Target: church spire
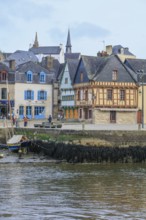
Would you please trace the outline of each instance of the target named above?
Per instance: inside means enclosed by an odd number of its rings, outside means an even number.
[[[70,30],[68,28],[68,33],[66,47],[66,53],[72,53],[71,39],[70,36]]]
[[[36,31],[35,40],[33,46],[33,47],[37,48],[35,47],[39,47],[38,39],[37,34],[37,33]]]

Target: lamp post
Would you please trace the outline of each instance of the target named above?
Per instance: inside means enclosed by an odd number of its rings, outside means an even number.
[[[143,79],[144,75],[146,75],[146,73],[143,72],[145,71],[141,70],[136,71],[138,72],[140,80],[141,80],[142,90],[142,128],[144,128],[144,84]]]

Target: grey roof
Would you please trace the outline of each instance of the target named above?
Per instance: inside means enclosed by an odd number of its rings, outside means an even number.
[[[95,77],[95,76],[98,71],[99,73],[105,64],[106,60],[106,59],[102,57],[85,56],[84,56],[82,56],[82,59],[84,64],[85,70],[86,68],[87,75],[90,81],[91,80]]]
[[[20,65],[19,65],[17,69],[16,70],[16,82],[25,82],[26,80],[26,72],[28,71],[32,71],[33,75],[34,75],[33,79],[33,83],[39,83],[39,73],[43,71],[45,74],[46,72],[46,83],[50,83],[55,80],[55,74],[51,72],[51,74],[49,71],[38,64],[35,63],[31,61],[28,62]]]
[[[51,54],[49,55],[54,54],[60,54],[61,48],[60,46],[42,46],[38,47],[35,47],[37,48],[33,47],[28,50],[31,51],[35,54]]]
[[[125,65],[124,65],[117,55],[112,55],[104,57],[100,57],[82,56],[82,57],[78,66],[78,68],[76,72],[77,75],[79,73],[77,72],[82,72],[85,74],[86,74],[84,78],[84,82],[86,82],[90,80],[102,82],[112,82],[112,76],[113,70],[117,70],[118,72],[118,77],[116,81],[117,82],[132,82],[136,83],[137,81],[137,76],[134,71],[129,68]],[[75,81],[76,83],[80,82],[79,79],[79,78],[76,74]]]
[[[125,65],[127,66],[137,74],[140,74],[140,71],[142,74],[142,72],[146,74],[146,59],[126,59],[125,61]],[[144,82],[146,82],[146,76],[144,76],[143,79]]]
[[[17,66],[24,63],[29,61],[38,62],[38,61],[37,57],[33,54],[34,53],[30,51],[26,51],[18,50],[16,51],[9,56],[7,57],[6,62],[7,63],[11,60],[15,60],[15,65]]]
[[[70,59],[78,59],[79,61],[81,54],[79,53],[65,53],[64,56],[65,56],[65,60]]]
[[[130,49],[126,47],[124,48],[123,46],[119,45],[115,45],[114,47],[113,45],[112,52],[114,55],[121,54],[122,49],[123,51],[124,56],[125,55],[129,55],[134,56],[129,50]]]
[[[80,60],[67,60],[68,67],[71,80],[73,82],[77,68],[79,61]]]
[[[97,72],[94,78],[95,81],[102,81],[111,82],[112,80],[112,76],[113,70],[117,70],[118,72],[118,77],[116,81],[117,82],[137,82],[137,76],[134,71],[133,71],[130,69],[125,65],[121,61],[116,55],[110,55],[112,56],[104,57],[103,56],[104,61],[102,63],[102,68],[97,69]]]

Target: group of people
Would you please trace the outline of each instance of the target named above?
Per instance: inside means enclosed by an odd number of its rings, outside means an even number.
[[[13,115],[12,118],[13,125],[17,127],[18,129],[19,125],[19,117],[17,115]],[[26,116],[23,117],[24,127],[27,127],[28,121],[28,117]]]
[[[19,127],[19,117],[17,115],[13,115],[12,117],[12,121],[14,126]],[[24,127],[27,127],[28,123],[28,119],[29,119],[26,115],[23,117]],[[53,122],[52,121],[52,117],[50,114],[48,118],[49,123]]]

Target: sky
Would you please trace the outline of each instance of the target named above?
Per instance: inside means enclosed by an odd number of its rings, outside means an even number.
[[[95,56],[100,51],[105,50],[105,45],[121,45],[124,47],[128,47],[130,52],[131,52],[138,58],[146,59],[146,0],[77,0],[0,0],[0,50],[3,52],[14,52],[17,50],[28,50],[34,42],[36,32],[37,32],[39,44],[41,46],[58,46],[62,43],[65,49],[68,29],[70,29],[72,49],[72,52],[79,52],[83,55],[88,55]]]

